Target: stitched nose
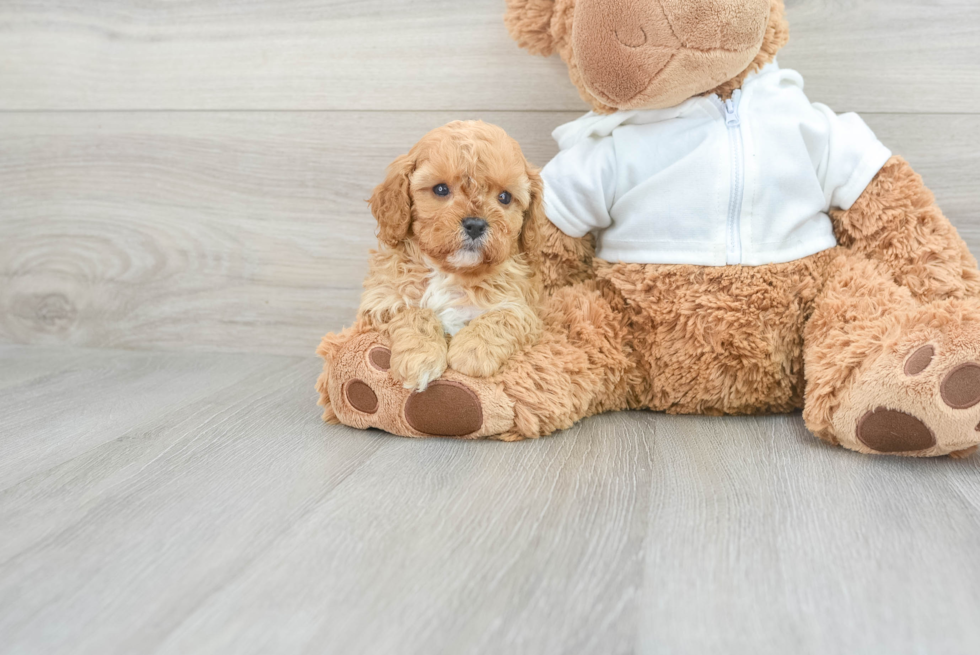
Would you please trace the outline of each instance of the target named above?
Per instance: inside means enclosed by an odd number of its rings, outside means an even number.
[[[480,238],[487,230],[488,224],[484,219],[473,217],[467,217],[462,222],[462,226],[464,231],[469,239],[474,241]]]

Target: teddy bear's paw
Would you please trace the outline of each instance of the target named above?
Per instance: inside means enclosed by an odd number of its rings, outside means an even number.
[[[980,442],[980,327],[957,326],[943,333],[933,334],[927,340],[901,342],[888,352],[882,353],[862,371],[838,409],[833,420],[836,438],[842,445],[861,452],[924,457],[939,456],[966,457],[973,453]]]
[[[440,379],[432,381],[422,392],[407,389],[391,375],[391,352],[386,341],[379,334],[367,333],[354,338],[338,353],[331,370],[328,384],[331,409],[342,424],[358,428],[377,428],[396,435],[408,437],[440,437],[484,438],[507,432],[513,426],[514,414],[513,403],[505,395],[501,385],[468,378],[449,370]]]

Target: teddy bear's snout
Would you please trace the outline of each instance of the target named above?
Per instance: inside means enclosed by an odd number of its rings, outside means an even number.
[[[665,67],[681,44],[671,31],[657,0],[638,3],[625,0],[580,0],[576,6],[576,19],[573,29],[574,49],[587,86],[607,101],[617,104],[627,102],[645,90],[655,75]]]
[[[572,35],[572,48],[585,88],[602,102],[616,109],[630,109],[638,107],[666,107],[707,90],[742,71],[751,61],[761,45],[770,16],[771,0],[577,0]]]
[[[659,3],[673,33],[685,48],[703,51],[715,49],[730,51],[741,51],[759,46],[765,34],[771,8],[771,0],[654,0],[655,5]]]

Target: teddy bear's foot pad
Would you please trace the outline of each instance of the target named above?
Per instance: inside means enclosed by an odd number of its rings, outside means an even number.
[[[933,334],[927,343],[900,343],[882,354],[863,372],[843,400],[834,419],[836,435],[841,444],[863,452],[915,456],[942,456],[965,457],[976,451],[980,438],[980,328],[959,326],[946,334]]]
[[[405,404],[404,412],[407,422],[420,433],[435,436],[462,436],[478,432],[483,424],[483,411],[477,394],[463,384],[449,380],[436,380],[430,384],[425,391],[411,394]]]
[[[380,335],[370,333],[357,336],[344,346],[334,362],[328,384],[332,407],[341,423],[358,428],[377,428],[393,434],[409,437],[439,437],[484,438],[502,434],[512,428],[514,417],[513,404],[504,394],[501,386],[484,380],[467,378],[453,371],[447,371],[443,378],[432,382],[422,393],[408,390],[390,376],[390,349]]]
[[[934,447],[936,443],[936,437],[922,421],[911,415],[900,411],[880,407],[864,415],[859,421],[856,431],[858,439],[870,449],[880,453],[897,453],[921,451]]]

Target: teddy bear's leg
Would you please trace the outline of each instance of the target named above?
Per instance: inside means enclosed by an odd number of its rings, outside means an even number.
[[[539,437],[569,427],[583,418],[604,412],[638,407],[647,380],[634,360],[625,304],[621,296],[604,282],[589,281],[554,291],[543,310],[545,329],[537,343],[516,355],[497,377],[514,403],[514,426],[500,438],[508,440]]]
[[[472,438],[494,437],[509,440],[544,436],[595,413],[627,407],[631,386],[640,380],[626,353],[624,322],[615,298],[592,282],[557,290],[542,312],[546,328],[538,341],[514,356],[499,373],[490,378],[472,378],[450,370],[421,394],[405,389],[388,374],[389,345],[380,333],[359,325],[339,335],[328,335],[319,351],[327,363],[317,385],[325,410],[323,419],[360,428],[373,427],[406,437],[446,436]]]
[[[980,300],[950,298],[921,304],[909,289],[895,283],[889,267],[852,251],[845,250],[831,265],[825,287],[816,299],[804,333],[806,384],[804,415],[808,428],[821,438],[864,453],[883,453],[916,456],[964,455],[972,452],[980,441]]]

